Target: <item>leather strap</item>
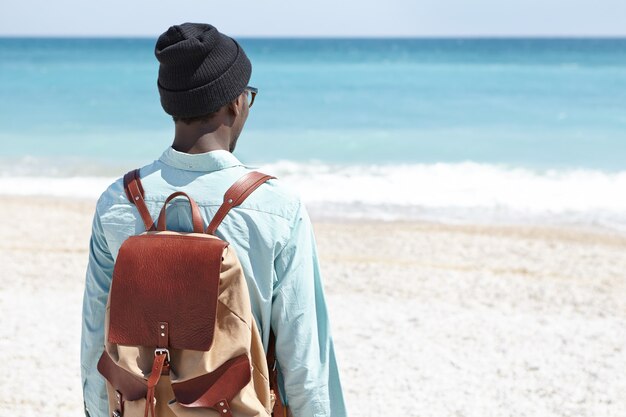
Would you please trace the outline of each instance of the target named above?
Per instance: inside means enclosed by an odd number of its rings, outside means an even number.
[[[270,336],[268,350],[266,357],[269,371],[269,377],[270,389],[275,397],[274,406],[272,412],[272,417],[287,417],[287,407],[283,404],[278,386],[278,374],[277,363],[275,355],[275,337],[272,329],[270,331]]]
[[[139,169],[129,171],[124,177],[124,187],[126,195],[129,201],[134,204],[137,208],[143,221],[147,231],[154,231],[155,229],[154,223],[144,200],[144,191],[140,180]]]
[[[174,198],[178,196],[184,196],[189,200],[191,208],[192,217],[193,229],[195,233],[204,233],[204,224],[200,212],[199,208],[196,202],[186,193],[181,191],[178,191],[171,194],[165,201],[158,218],[158,222],[157,231],[166,231],[166,208],[168,203]]]
[[[162,348],[167,348],[169,345],[169,324],[166,322],[159,322],[157,331],[158,333],[158,343],[157,347]]]
[[[269,179],[273,179],[276,177],[255,171],[253,171],[245,175],[238,180],[226,191],[223,202],[207,228],[206,233],[213,235],[218,227],[231,209],[239,205],[255,190]]]
[[[144,417],[148,417],[150,413],[152,417],[156,417],[154,400],[155,400],[154,393],[155,395],[156,386],[161,376],[164,364],[167,357],[167,353],[156,353],[154,360],[152,370],[147,382],[148,388],[146,398],[146,404],[144,412]]]
[[[220,401],[213,406],[213,408],[217,410],[220,414],[221,415],[225,417],[233,417],[230,405],[226,399],[222,399],[224,400]]]
[[[116,364],[105,350],[102,354],[97,366],[98,370],[104,377],[115,389],[121,393],[123,400],[134,401],[146,396],[147,390],[144,379],[133,374]]]
[[[252,376],[250,362],[246,353],[227,361],[212,372],[181,382],[172,384],[172,388],[175,398],[182,407],[189,408],[207,407],[212,408],[219,409],[220,413],[226,413],[223,409],[228,409],[227,404],[227,400],[232,400],[250,381]]]

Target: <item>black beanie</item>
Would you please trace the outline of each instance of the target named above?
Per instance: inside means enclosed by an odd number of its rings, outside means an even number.
[[[160,63],[158,78],[158,86],[161,104],[167,114],[179,117],[196,117],[211,113],[237,98],[244,90],[250,80],[251,72],[251,64],[241,46],[233,39],[221,33],[213,25],[198,23],[185,23],[172,26],[158,38],[155,48],[155,55]]]

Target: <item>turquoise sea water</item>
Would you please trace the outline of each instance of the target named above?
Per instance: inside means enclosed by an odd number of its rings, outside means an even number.
[[[376,213],[449,213],[451,208],[464,213],[487,211],[520,215],[565,215],[588,222],[626,222],[626,39],[240,39],[253,64],[252,84],[260,90],[235,153],[242,161],[267,166],[300,189],[312,203],[349,205],[369,214],[371,207],[384,207]],[[0,193],[69,193],[69,181],[95,181],[82,188],[97,196],[102,184],[130,167],[156,159],[173,138],[173,123],[160,107],[156,83],[158,64],[153,54],[155,39],[36,39],[0,38]],[[379,186],[374,194],[369,192],[374,183]]]
[[[439,40],[311,40],[241,39],[254,67],[251,83],[261,90],[240,142],[239,155],[257,162],[317,160],[344,163],[395,162],[418,163],[473,161],[537,167],[585,167],[610,170],[620,170],[626,160],[626,39],[604,40],[457,39]],[[153,158],[155,152],[172,141],[172,122],[160,107],[156,83],[158,64],[153,54],[154,39],[18,39],[0,38],[0,157],[47,156],[95,157],[112,160]],[[130,150],[125,154],[119,151],[121,145]]]

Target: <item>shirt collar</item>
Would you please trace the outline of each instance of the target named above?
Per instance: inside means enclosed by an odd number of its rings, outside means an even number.
[[[194,154],[190,154],[178,151],[170,146],[163,153],[159,159],[162,163],[166,164],[175,168],[191,171],[204,171],[206,172],[215,171],[236,166],[244,166],[231,152],[224,150],[216,150],[204,153]]]

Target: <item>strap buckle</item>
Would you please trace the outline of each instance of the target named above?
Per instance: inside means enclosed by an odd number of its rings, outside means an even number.
[[[156,348],[154,353],[156,358],[156,356],[165,354],[166,355],[166,359],[169,364],[170,360],[170,353],[168,349],[166,348]]]

